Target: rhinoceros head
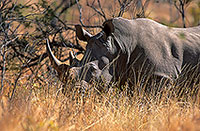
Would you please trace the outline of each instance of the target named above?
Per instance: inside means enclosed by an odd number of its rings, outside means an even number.
[[[93,36],[85,30],[79,25],[75,26],[76,30],[76,34],[79,40],[81,40],[87,42],[86,49],[85,53],[81,61],[78,61],[73,54],[74,53],[70,53],[70,65],[66,65],[66,64],[58,60],[53,54],[47,41],[47,51],[49,55],[52,64],[58,73],[59,77],[60,80],[64,82],[70,77],[82,80],[86,80],[84,81],[89,82],[92,80],[102,80],[102,79],[108,82],[112,80],[114,73],[113,75],[114,70],[113,65],[115,59],[117,55],[118,45],[117,47],[116,42],[113,37],[112,34],[114,32],[114,28],[112,22],[112,20],[107,20],[103,25],[103,30],[99,33]]]

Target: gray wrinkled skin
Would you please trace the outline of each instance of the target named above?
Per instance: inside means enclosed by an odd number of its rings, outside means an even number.
[[[105,22],[103,31],[94,36],[86,34],[82,33],[82,37],[77,33],[78,38],[81,40],[86,37],[84,40],[88,42],[86,49],[86,52],[90,52],[91,59],[87,64],[82,66],[88,66],[88,68],[95,68],[91,69],[91,73],[86,73],[85,79],[88,83],[92,76],[99,80],[102,75],[108,82],[115,79],[118,80],[119,78],[125,82],[129,74],[128,75],[129,69],[133,69],[136,71],[143,67],[147,72],[151,70],[156,75],[172,79],[177,78],[180,73],[183,66],[187,64],[194,66],[198,64],[199,60],[200,52],[200,26],[189,28],[173,28],[162,25],[154,21],[149,19],[141,18],[133,20],[129,20],[121,18],[116,18]],[[77,32],[81,32],[81,29],[77,28]],[[82,32],[86,32],[85,30]]]
[[[74,75],[74,78],[78,78],[87,82],[89,82],[93,79],[99,81],[104,80],[107,82],[121,80],[121,84],[125,84],[124,83],[130,75],[130,73],[136,72],[136,76],[137,78],[137,73],[142,67],[142,71],[139,73],[153,73],[154,75],[171,79],[177,78],[180,73],[182,68],[187,64],[193,66],[197,65],[199,61],[200,55],[200,26],[188,28],[174,28],[165,26],[158,23],[152,20],[144,18],[140,18],[132,20],[128,20],[123,18],[116,18],[107,21],[102,25],[104,26],[103,31],[93,36],[84,30],[81,26],[77,25],[76,28],[76,33],[79,39],[87,42],[86,51],[85,55],[80,63],[76,64],[77,66],[70,69],[71,75]]]

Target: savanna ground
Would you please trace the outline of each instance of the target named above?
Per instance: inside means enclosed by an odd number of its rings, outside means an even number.
[[[85,44],[75,38],[74,24],[81,24],[89,31],[94,34],[100,30],[100,25],[107,19],[114,17],[121,16],[127,18],[146,17],[151,18],[166,25],[180,27],[186,26],[186,27],[198,25],[200,21],[200,2],[197,0],[179,0],[175,1],[171,0],[163,2],[158,0],[141,0],[122,0],[101,1],[97,0],[65,0],[33,0],[29,1],[23,0],[19,1],[9,0],[0,0],[0,54],[1,83],[0,88],[0,130],[4,131],[11,130],[111,130],[200,130],[200,99],[199,84],[197,80],[199,76],[193,69],[191,72],[184,71],[187,75],[182,75],[180,80],[163,85],[162,91],[156,92],[153,87],[161,84],[159,82],[146,85],[141,81],[137,81],[129,96],[129,88],[126,84],[121,91],[115,82],[108,90],[102,83],[95,82],[86,89],[83,84],[69,85],[64,85],[58,80],[56,72],[51,66],[45,50],[45,39],[50,38],[55,53],[58,58],[62,60],[67,60],[69,50],[75,51],[80,60],[85,48]],[[153,89],[148,92],[143,91],[146,87]],[[63,94],[63,86],[66,89]]]

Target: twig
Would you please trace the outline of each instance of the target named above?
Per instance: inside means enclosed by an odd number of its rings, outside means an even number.
[[[105,20],[107,20],[105,13],[101,5],[100,0],[96,0],[98,1],[98,5],[103,15]]]
[[[98,1],[98,5],[101,11],[100,11],[96,8],[94,6],[94,1],[91,6],[87,0],[87,6],[91,8],[101,16],[106,20],[107,20],[107,19],[103,10],[101,6],[101,4],[99,0]]]
[[[15,81],[14,87],[11,95],[9,100],[12,100],[14,96],[16,91],[17,83],[22,74],[22,70],[21,70]]]
[[[125,9],[127,0],[124,0],[123,4],[122,2],[121,4],[120,0],[118,0],[118,1],[120,5],[120,11],[118,15],[118,17],[122,17]]]
[[[176,1],[174,1],[174,5],[177,10],[178,10],[181,15],[183,27],[186,28],[185,17],[185,8],[184,7],[186,3],[184,2],[186,1],[180,0],[179,1],[179,8],[177,5]],[[187,2],[187,4],[188,4],[188,3]]]
[[[5,68],[6,64],[5,54],[6,54],[5,48],[2,54],[2,48],[1,50],[1,55],[3,59],[2,61],[3,61],[2,71],[1,76],[1,83],[0,94],[2,94],[3,90],[4,82],[3,84],[5,73],[6,69],[5,71],[6,66]]]
[[[78,1],[79,0],[76,0],[79,11],[79,16],[80,14],[79,19],[79,20],[82,26],[86,28],[104,28],[101,26],[89,26],[84,24],[82,20],[82,8]]]

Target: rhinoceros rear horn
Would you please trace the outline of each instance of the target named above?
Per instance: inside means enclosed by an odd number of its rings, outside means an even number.
[[[112,33],[114,32],[114,26],[112,22],[112,18],[111,20],[108,20],[103,23],[103,30],[106,34],[108,36]]]
[[[86,41],[87,41],[93,36],[85,30],[83,29],[81,25],[75,25],[76,31],[76,36],[77,36],[79,40]]]
[[[62,74],[69,70],[70,67],[63,62],[62,62],[56,58],[52,52],[52,51],[49,44],[49,40],[47,38],[46,43],[46,50],[52,65],[53,65],[53,66],[58,73],[60,75],[64,75]]]
[[[78,65],[80,62],[73,53],[71,50],[69,53],[70,62],[70,66],[78,66]]]

